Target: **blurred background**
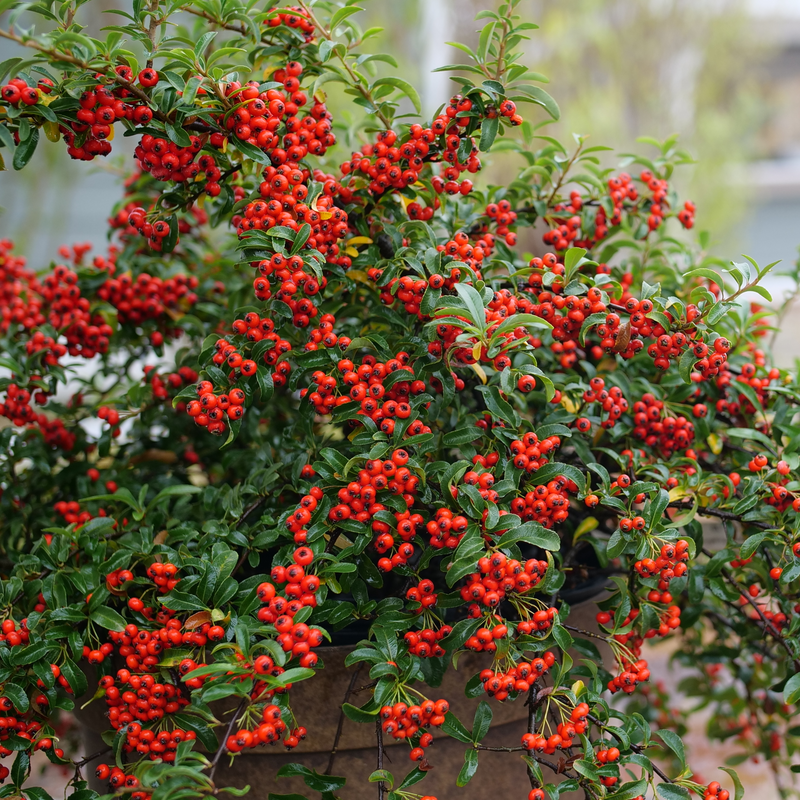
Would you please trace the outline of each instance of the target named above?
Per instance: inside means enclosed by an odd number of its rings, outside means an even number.
[[[710,232],[714,254],[737,261],[744,252],[763,264],[778,260],[789,266],[795,259],[800,238],[800,0],[522,0],[518,12],[540,25],[528,44],[528,66],[550,77],[548,90],[561,106],[561,121],[550,128],[553,135],[591,134],[590,144],[612,146],[616,152],[607,163],[617,163],[620,153],[649,149],[636,139],[644,135],[662,139],[675,132],[698,163],[683,168],[674,178],[682,194],[698,203],[696,228]],[[119,138],[109,161],[89,165],[70,162],[62,147],[43,141],[31,164],[22,173],[0,172],[0,236],[13,239],[34,268],[45,268],[61,244],[87,241],[104,249],[108,211],[121,195],[118,180],[131,156],[131,141]],[[431,71],[462,56],[446,41],[477,42],[475,15],[489,0],[366,0],[362,26],[381,25],[386,33],[368,43],[373,51],[390,52],[399,62],[398,72],[420,88],[426,115],[432,113],[457,88],[445,74]],[[689,739],[692,767],[708,781],[720,777],[716,769],[730,754],[730,748],[706,742],[702,714],[696,721]],[[795,305],[783,320],[775,355],[780,366],[789,366],[800,353],[800,307]],[[751,796],[757,792],[761,800],[779,797],[774,778],[766,764],[745,763],[737,767]],[[653,648],[654,675],[674,675],[667,647]],[[768,280],[777,300],[790,283],[778,274]],[[94,35],[112,18],[94,14],[87,24]],[[129,5],[100,0],[87,7],[93,11]],[[14,54],[6,42],[0,42],[0,61]],[[544,115],[526,106],[522,113],[540,120]],[[330,101],[334,109],[343,105],[333,89]],[[50,772],[54,791],[63,777]],[[350,155],[339,149],[335,163]]]

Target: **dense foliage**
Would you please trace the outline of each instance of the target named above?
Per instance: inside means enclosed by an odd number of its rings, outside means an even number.
[[[679,200],[670,185],[674,167],[689,160],[673,140],[653,144],[655,156],[625,156],[626,172],[604,168],[605,150],[578,137],[567,147],[545,132],[559,108],[521,61],[520,45],[534,26],[515,17],[516,0],[484,13],[478,47],[457,46],[464,62],[448,66],[458,91],[425,121],[415,88],[391,74],[392,56],[360,52],[379,29],[360,30],[354,3],[306,2],[280,8],[239,0],[137,0],[95,39],[81,32],[92,3],[26,3],[5,18],[0,34],[20,52],[0,65],[0,157],[20,170],[45,147],[65,147],[72,158],[89,161],[108,155],[124,135],[135,142],[135,165],[111,214],[108,253],[64,247],[59,264],[33,271],[6,240],[0,244],[1,513],[0,756],[1,795],[47,800],[29,779],[32,750],[76,768],[72,788],[87,799],[86,768],[135,800],[215,795],[217,764],[249,747],[280,744],[292,749],[313,732],[292,715],[292,687],[324,668],[326,643],[353,642],[347,665],[370,674],[371,697],[357,707],[341,699],[342,715],[377,728],[376,766],[383,765],[384,738],[406,739],[413,764],[373,773],[380,797],[415,798],[435,733],[464,742],[465,758],[454,792],[474,775],[496,703],[527,703],[530,713],[507,757],[527,761],[531,800],[581,788],[590,798],[717,798],[742,795],[734,772],[706,785],[694,781],[681,740],[685,720],[669,710],[678,688],[670,675],[651,683],[644,640],[678,636],[677,655],[696,674],[681,687],[714,709],[712,735],[732,741],[730,765],[752,756],[773,759],[778,775],[800,752],[800,730],[791,723],[800,692],[800,434],[797,379],[767,363],[768,312],[736,300],[746,291],[771,299],[758,282],[769,268],[721,262],[682,232],[694,224],[694,205]],[[60,749],[53,725],[82,696],[108,708],[107,750],[74,762]],[[484,669],[462,680],[467,696],[484,698],[474,720],[457,720],[435,687],[464,649],[483,653]],[[348,776],[321,778],[300,764],[283,769],[331,799]],[[596,598],[597,627],[588,631],[571,623],[569,601]],[[490,151],[502,153],[502,183],[472,182]],[[344,99],[346,126],[331,116],[326,91]]]

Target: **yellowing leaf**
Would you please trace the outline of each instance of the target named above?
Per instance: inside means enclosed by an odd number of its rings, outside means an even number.
[[[50,121],[46,121],[43,126],[45,134],[48,140],[52,142],[57,142],[60,140],[61,136],[58,123]]]
[[[576,680],[571,687],[572,692],[577,696],[581,695],[585,690],[585,685],[582,680]]]
[[[712,433],[707,437],[707,442],[711,450],[715,455],[719,455],[721,452],[723,447],[723,443],[721,438],[718,434]]]
[[[362,244],[370,244],[374,241],[371,238],[363,236],[356,236],[348,240],[345,244],[349,246],[357,245]]]
[[[320,214],[320,218],[323,220],[327,220],[333,217],[333,213],[331,212],[325,211],[321,211]]]
[[[574,414],[578,412],[580,408],[580,405],[574,401],[567,395],[563,395],[560,404],[570,413]]]
[[[573,536],[573,542],[575,542],[582,536],[596,528],[598,524],[598,520],[593,517],[589,517],[584,519],[577,528]]]
[[[396,195],[399,199],[404,209],[406,211],[408,207],[412,202],[416,201],[402,194],[398,193]]]
[[[487,384],[487,378],[486,374],[483,369],[479,363],[472,363],[471,366],[473,370],[479,378],[483,384]]]
[[[108,135],[105,140],[111,142],[114,138],[115,132],[115,128],[113,124],[109,126],[110,130]]]
[[[346,247],[345,249],[345,253],[350,256],[352,257],[356,257],[359,255],[357,250],[353,247]]]
[[[349,270],[347,273],[348,277],[356,281],[356,282],[366,284],[370,282],[368,277],[366,273],[362,270]]]
[[[327,98],[325,93],[320,87],[314,94],[314,99],[318,102],[316,103],[324,104]]]
[[[273,72],[277,70],[277,65],[272,65],[274,66],[269,66],[264,69],[263,76],[263,80],[266,81]]]
[[[675,487],[669,491],[669,500],[671,503],[676,501],[682,498],[687,496],[686,490],[679,487]]]

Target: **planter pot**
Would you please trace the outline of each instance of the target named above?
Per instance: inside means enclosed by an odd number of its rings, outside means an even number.
[[[269,793],[315,795],[299,777],[277,778],[277,771],[285,764],[298,762],[321,773],[326,772],[340,719],[340,711],[355,667],[346,668],[344,662],[352,646],[330,646],[319,651],[325,666],[314,678],[297,684],[291,691],[292,709],[299,724],[307,728],[309,736],[293,751],[288,753],[279,746],[244,751],[228,766],[229,758],[224,757],[216,771],[217,785],[240,788],[249,785],[252,800],[268,800]],[[518,753],[483,751],[479,757],[479,769],[466,787],[456,788],[456,779],[463,764],[466,745],[432,729],[435,743],[425,752],[432,769],[418,788],[420,792],[446,800],[457,795],[460,800],[484,800],[491,795],[525,797],[529,788],[525,765]],[[342,800],[374,799],[378,789],[367,778],[377,768],[376,727],[344,719],[331,775],[347,776],[347,785],[335,794]],[[425,691],[429,699],[447,698],[453,713],[470,728],[479,699],[471,699],[464,696],[465,681],[492,662],[486,654],[466,652],[459,658],[457,670],[448,669],[440,687],[428,687]],[[518,746],[528,716],[522,697],[513,702],[503,703],[489,700],[494,714],[491,730],[481,744],[494,747]],[[102,749],[101,732],[107,728],[103,701],[96,701],[75,714],[83,730],[83,738],[87,754]],[[384,735],[384,768],[392,772],[398,781],[414,766],[408,757],[409,746]],[[570,625],[596,631],[594,617],[597,607],[591,601],[574,606],[570,613]],[[369,682],[367,669],[363,667],[349,702],[358,706],[367,701],[368,689],[358,693],[358,688]],[[218,719],[228,721],[231,703],[212,704]],[[76,702],[77,709],[91,695]],[[105,786],[95,786],[102,793]]]

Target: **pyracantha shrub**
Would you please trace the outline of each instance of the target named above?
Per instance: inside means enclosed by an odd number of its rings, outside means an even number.
[[[346,665],[362,671],[369,691],[355,705],[336,697],[344,715],[377,729],[375,774],[381,797],[404,798],[437,760],[428,747],[443,735],[465,743],[464,787],[477,768],[497,704],[527,705],[528,720],[504,750],[527,763],[529,800],[581,789],[591,798],[741,798],[736,774],[701,784],[686,763],[673,677],[650,675],[645,641],[668,636],[693,675],[681,687],[715,710],[710,734],[733,742],[732,761],[768,757],[779,772],[798,758],[800,732],[792,720],[800,694],[800,397],[795,375],[770,365],[766,341],[771,311],[739,300],[746,291],[771,299],[759,282],[770,267],[720,261],[690,237],[696,207],[672,189],[673,167],[689,160],[672,139],[612,170],[605,149],[578,138],[568,147],[546,133],[559,108],[521,61],[518,47],[534,26],[516,16],[516,0],[484,13],[478,48],[452,66],[456,91],[427,119],[412,85],[390,73],[393,57],[358,52],[379,29],[360,30],[352,3],[135,2],[98,41],[81,31],[94,5],[70,0],[21,6],[0,27],[19,55],[0,63],[0,154],[7,168],[22,169],[47,146],[84,162],[108,156],[123,136],[135,144],[122,199],[109,213],[109,249],[63,248],[51,268],[31,269],[9,241],[0,241],[0,573],[0,758],[0,796],[48,797],[29,785],[32,750],[74,770],[71,788],[90,799],[86,770],[132,800],[216,795],[219,763],[252,747],[296,747],[317,733],[292,713],[292,687],[323,669],[329,642],[354,641]],[[56,721],[82,697],[105,710],[107,749],[75,762],[59,747]],[[467,696],[481,699],[475,721],[458,721],[437,685],[464,650],[479,654],[481,670],[462,677]],[[321,778],[300,764],[287,770],[330,796],[349,776]],[[575,626],[569,603],[595,598],[595,626]],[[410,772],[395,757],[392,774],[383,767],[384,742],[405,741]],[[495,150],[505,152],[500,184],[478,176]],[[41,17],[47,34],[16,26],[22,10]],[[207,704],[225,699],[229,704],[215,719]]]

